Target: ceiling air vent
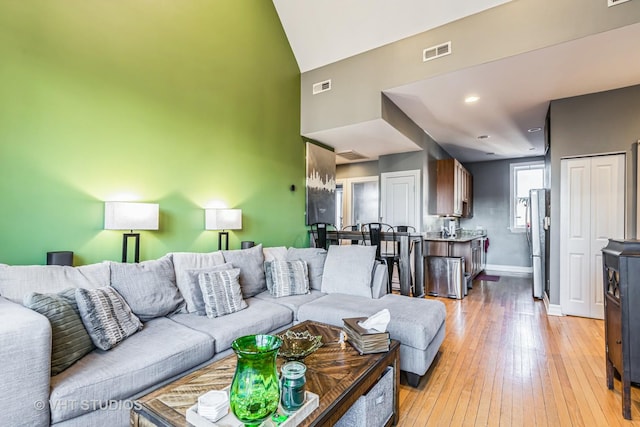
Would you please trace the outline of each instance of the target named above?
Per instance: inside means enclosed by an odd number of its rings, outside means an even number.
[[[363,155],[352,150],[347,150],[349,151],[345,151],[336,153],[336,155],[350,161],[367,159],[367,157]]]
[[[608,7],[614,6],[625,2],[629,1],[631,0],[607,0],[608,2]]]
[[[435,46],[427,48],[423,50],[423,62],[435,59],[443,56],[451,54],[451,41]],[[618,1],[624,1],[620,0]]]
[[[314,95],[320,93],[331,90],[331,81],[330,79],[325,81],[313,84],[313,93]]]

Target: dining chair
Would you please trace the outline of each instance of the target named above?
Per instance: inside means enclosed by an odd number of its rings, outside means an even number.
[[[335,225],[328,223],[315,223],[310,225],[310,229],[315,243],[315,247],[320,248],[327,249],[329,244],[332,242],[327,238],[327,231],[337,231]]]
[[[371,246],[376,246],[376,259],[382,262],[387,266],[388,274],[387,292],[392,293],[392,280],[393,266],[399,258],[395,236],[395,231],[393,227],[387,224],[377,222],[362,225],[363,239],[366,245],[367,237]],[[382,233],[392,233],[392,242],[382,241]]]

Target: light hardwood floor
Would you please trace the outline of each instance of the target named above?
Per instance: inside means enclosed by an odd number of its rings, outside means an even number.
[[[400,390],[400,426],[640,426],[640,391],[632,387],[632,421],[624,420],[621,413],[621,385],[616,379],[614,392],[606,388],[603,321],[574,317],[547,317],[543,303],[531,297],[531,279],[502,276],[498,282],[475,281],[469,295],[462,300],[439,298],[447,306],[446,335],[437,360],[416,389],[402,382]]]

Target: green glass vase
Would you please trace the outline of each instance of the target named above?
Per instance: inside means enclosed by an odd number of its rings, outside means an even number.
[[[277,411],[280,398],[280,388],[277,371],[276,360],[277,354],[282,342],[280,338],[272,335],[250,335],[238,338],[232,343],[232,347],[237,357],[237,364],[230,390],[230,408],[237,419],[246,425],[259,425]]]

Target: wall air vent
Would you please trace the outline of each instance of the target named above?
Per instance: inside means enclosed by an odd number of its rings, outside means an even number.
[[[345,151],[336,153],[336,155],[350,161],[361,160],[367,159],[367,157],[359,153],[352,150],[347,150],[349,151]]]
[[[331,79],[313,84],[313,95],[327,91],[331,90]]]
[[[427,48],[423,50],[423,62],[435,59],[447,55],[451,54],[452,49],[451,48],[451,41],[435,46]]]
[[[608,7],[614,6],[625,2],[629,1],[631,0],[607,0],[608,2]]]

